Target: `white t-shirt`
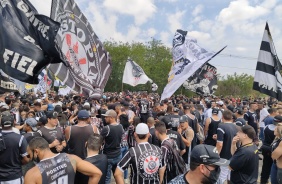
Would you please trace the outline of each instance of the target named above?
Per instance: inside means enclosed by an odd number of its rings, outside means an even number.
[[[259,127],[264,128],[265,126],[265,124],[263,120],[269,115],[269,114],[266,108],[262,108],[264,109],[260,110],[260,116],[259,123]]]

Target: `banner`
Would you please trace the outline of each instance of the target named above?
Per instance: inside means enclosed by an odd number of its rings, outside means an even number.
[[[46,70],[45,69],[43,70],[42,71],[38,77],[39,82],[37,86],[36,86],[34,90],[37,94],[38,91],[42,93],[46,93],[47,90],[51,90],[50,89],[52,85],[52,81],[49,77],[49,75],[48,75]]]
[[[60,52],[62,60],[68,61],[66,66],[62,63],[58,64],[50,64],[47,68],[65,84],[73,89],[73,90],[85,95],[95,97],[100,97],[111,73],[112,69],[112,64],[108,53],[104,48],[101,42],[93,30],[88,21],[74,1],[75,0],[52,0],[51,17],[52,19],[62,24],[61,28],[59,30],[55,41],[58,52]]]
[[[280,72],[282,68],[276,52],[275,49],[274,44],[269,28],[268,23],[266,23],[266,24],[262,40],[258,58],[254,80],[253,87],[253,89],[270,96],[275,98],[279,101],[282,101],[282,78]]]
[[[0,64],[0,68],[8,75],[16,79],[33,84],[37,84],[38,80],[37,78],[42,69],[47,66],[51,62],[60,62],[62,61],[55,58],[60,56],[59,55],[54,46],[54,38],[59,28],[59,24],[47,17],[42,15],[36,15],[36,11],[32,5],[26,0],[25,1],[19,0],[12,0],[6,1],[0,1]]]
[[[216,67],[213,66],[208,63],[206,63],[206,64],[196,71],[195,74],[190,77],[183,83],[183,87],[188,90],[192,91],[200,95],[212,95],[216,90],[218,88],[217,83],[217,71]]]
[[[19,92],[17,87],[13,80],[10,79],[9,76],[7,76],[1,69],[0,74],[0,94],[3,94],[7,92]]]
[[[162,92],[161,100],[171,97],[176,90],[191,76],[203,65],[214,57],[223,50],[226,46],[219,51],[215,53],[216,52],[211,52],[199,46],[196,39],[191,38],[187,36],[187,31],[177,30],[174,36],[173,43],[172,53],[173,57],[173,62],[172,67],[170,73],[169,71],[168,83],[164,89],[163,94]]]
[[[143,70],[137,63],[130,59],[128,59],[126,63],[123,75],[123,79],[122,82],[128,84],[132,86],[136,86],[140,84],[146,84],[149,80],[152,84],[152,80],[147,76]]]

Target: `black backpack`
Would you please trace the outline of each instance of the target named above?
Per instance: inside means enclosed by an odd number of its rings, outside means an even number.
[[[185,174],[187,172],[186,165],[184,160],[180,155],[179,149],[178,148],[174,140],[170,139],[168,141],[164,141],[164,145],[170,150],[173,155],[172,159],[171,157],[169,161],[169,162],[173,163],[174,167],[172,167],[176,169],[176,174],[177,176],[183,174]]]

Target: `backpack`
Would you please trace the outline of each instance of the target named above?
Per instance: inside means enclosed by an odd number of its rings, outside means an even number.
[[[185,174],[187,172],[186,165],[184,160],[180,155],[179,150],[174,140],[170,139],[168,141],[164,141],[164,143],[163,143],[171,152],[173,156],[170,160],[170,161],[173,165],[173,169],[174,167],[176,170],[176,174],[177,176],[183,174]]]

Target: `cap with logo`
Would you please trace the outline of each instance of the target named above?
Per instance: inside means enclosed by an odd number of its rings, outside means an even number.
[[[2,127],[11,127],[13,125],[14,121],[14,116],[7,111],[3,112],[0,114],[2,115],[1,119],[1,123]]]
[[[117,113],[113,110],[108,110],[108,112],[107,110],[105,114],[102,114],[103,116],[108,117],[112,117],[116,118],[117,117]]]
[[[25,120],[25,123],[29,126],[30,126],[33,131],[36,132],[38,130],[37,127],[37,121],[33,118],[29,118]]]
[[[187,116],[186,115],[182,115],[184,116],[181,116],[179,122],[182,123],[190,121],[189,120]]]
[[[251,139],[254,140],[256,137],[256,133],[253,127],[249,125],[244,125],[246,126],[237,126],[237,130],[244,133],[245,134]]]
[[[172,121],[170,117],[168,116],[164,116],[162,119],[162,120],[164,123],[166,127],[166,129],[168,129],[172,128]]]
[[[77,118],[80,119],[85,119],[89,118],[89,112],[85,110],[80,110],[78,113]]]
[[[147,125],[147,124],[144,123],[140,123],[136,126],[135,133],[140,135],[144,135],[149,133],[149,129]]]
[[[229,161],[225,159],[220,158],[216,147],[209,145],[201,144],[194,147],[191,153],[191,156],[190,161],[194,163],[208,165],[227,166],[229,165]]]
[[[53,118],[51,119],[56,119],[58,115],[59,114],[55,111],[48,111],[47,114],[47,116],[45,116],[49,119],[50,119]]]

